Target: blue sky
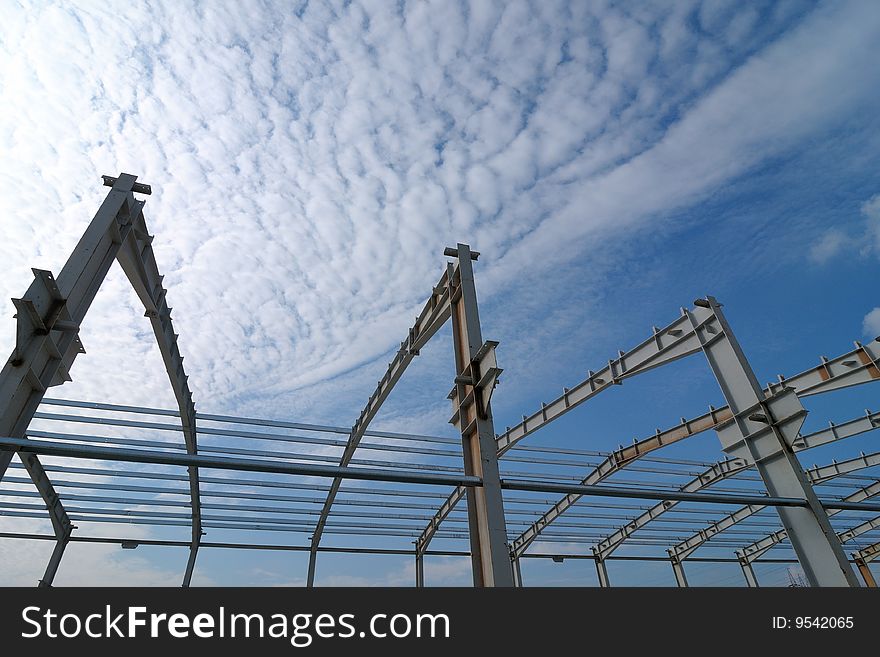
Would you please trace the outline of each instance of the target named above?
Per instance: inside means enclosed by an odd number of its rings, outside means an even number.
[[[797,372],[880,334],[880,300],[873,284],[880,271],[880,9],[874,2],[481,3],[365,3],[11,3],[0,28],[0,298],[16,297],[28,286],[31,266],[58,270],[103,196],[99,175],[128,170],[154,187],[146,211],[197,406],[203,412],[255,415],[348,426],[354,421],[443,266],[442,247],[462,240],[483,253],[476,270],[484,337],[498,340],[503,382],[492,400],[499,430],[528,412],[676,317],[679,308],[708,293],[719,298],[761,381]],[[168,407],[174,402],[136,299],[118,268],[107,280],[81,331],[88,354],[76,363],[73,381],[54,396]],[[723,402],[706,364],[697,356],[616,388],[527,440],[534,444],[609,449]],[[446,395],[452,376],[449,335],[445,331],[416,361],[374,426],[452,436]],[[186,554],[141,548],[136,555],[75,544],[57,580],[105,576],[135,582],[176,582]],[[300,582],[306,561],[295,555],[258,555],[259,575],[252,557],[204,552],[197,573],[203,583]],[[318,583],[409,583],[411,566],[398,558],[321,559]],[[871,386],[808,402],[807,429],[858,415],[878,394]],[[531,583],[594,582],[590,564],[527,564],[525,576]],[[0,581],[29,583],[37,577],[46,547],[3,541],[0,553],[18,555],[25,575],[0,574]],[[675,457],[713,460],[722,457],[715,435],[707,434],[674,449]],[[611,570],[618,582],[673,583],[666,563],[639,571]],[[465,583],[468,564],[439,558],[429,564],[428,579]],[[851,441],[815,457],[818,463],[871,450],[873,437]],[[0,339],[11,346],[15,331],[10,302],[0,320]]]

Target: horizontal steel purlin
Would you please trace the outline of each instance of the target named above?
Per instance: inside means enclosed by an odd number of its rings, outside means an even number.
[[[39,454],[76,458],[198,467],[216,469],[284,474],[318,477],[327,477],[435,485],[481,486],[482,481],[477,477],[428,473],[402,473],[395,470],[279,463],[272,461],[249,460],[184,454],[171,454],[146,450],[132,450],[101,447],[59,444],[42,441],[0,437],[0,449],[17,451],[30,450]],[[618,498],[689,501],[725,504],[763,504],[769,506],[805,507],[809,504],[803,499],[740,494],[694,493],[633,488],[592,486],[505,478],[501,480],[501,488],[508,490],[542,492],[575,493],[587,496]],[[837,500],[820,500],[824,508],[860,511],[880,511],[880,503],[848,503]]]
[[[132,546],[189,547],[189,541],[138,538],[134,539],[94,536],[72,536],[70,542],[109,544],[120,545],[124,543]],[[201,546],[207,549],[233,549],[304,552],[309,551],[310,547],[300,545],[224,542],[205,542]],[[378,548],[347,546],[319,546],[319,552],[338,553],[413,556],[416,550],[410,549]],[[558,560],[595,560],[594,555],[574,553],[538,553],[522,555],[525,559]],[[5,532],[0,532],[0,538],[32,540],[56,541],[55,536],[46,534]],[[609,561],[626,561],[667,562],[666,558],[658,556],[616,556],[609,557]],[[468,557],[470,552],[459,550],[427,550],[425,556]],[[693,562],[710,563],[738,563],[735,558],[714,557],[716,558],[694,558]],[[774,558],[761,561],[767,563],[797,563],[795,559]]]

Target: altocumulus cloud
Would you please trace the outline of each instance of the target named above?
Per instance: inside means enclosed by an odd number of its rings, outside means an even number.
[[[374,366],[354,380],[357,394],[332,399],[336,416],[354,417],[376,376],[375,362],[399,341],[440,270],[441,248],[462,239],[490,256],[481,270],[481,295],[496,296],[516,277],[535,277],[552,262],[585,257],[585,245],[624,239],[653,216],[687,204],[875,98],[880,71],[880,14],[871,2],[830,4],[709,2],[665,4],[478,2],[129,3],[29,4],[6,6],[0,33],[0,261],[3,267],[0,297],[17,296],[28,285],[31,265],[58,269],[100,200],[97,175],[129,170],[154,186],[147,213],[195,395],[205,410],[265,410],[269,400],[282,401],[290,414],[309,410],[329,379]],[[154,405],[171,400],[136,301],[118,271],[113,271],[82,331],[89,356],[78,361],[74,375],[82,380],[63,394]],[[9,305],[0,325],[0,342],[10,345],[14,329]]]

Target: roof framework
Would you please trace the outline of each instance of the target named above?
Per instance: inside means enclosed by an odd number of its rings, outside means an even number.
[[[0,536],[54,541],[55,545],[40,586],[51,586],[69,542],[188,547],[182,585],[189,587],[200,547],[308,552],[307,585],[314,585],[318,553],[407,554],[416,558],[416,585],[424,585],[426,555],[470,556],[475,586],[522,586],[521,558],[594,559],[601,584],[609,585],[606,560],[671,560],[677,584],[687,586],[683,561],[739,561],[748,584],[757,585],[751,562],[792,560],[766,556],[770,551],[790,546],[811,585],[857,586],[854,564],[869,587],[875,584],[868,565],[880,551],[880,504],[873,502],[880,485],[870,468],[880,465],[880,451],[804,471],[796,453],[868,433],[880,426],[880,414],[869,413],[805,435],[800,429],[806,414],[801,399],[880,379],[880,342],[855,343],[855,349],[794,376],[760,387],[716,299],[706,297],[630,351],[621,351],[605,365],[499,435],[494,430],[490,399],[500,374],[493,341],[482,340],[473,266],[479,255],[463,243],[444,252],[451,260],[352,428],[196,412],[140,201],[133,196],[152,191],[129,174],[103,178],[110,191],[56,281],[50,272],[35,270],[35,281],[17,304],[16,346],[0,378],[0,516],[30,520],[50,518],[53,533],[3,532]],[[78,336],[80,324],[113,260],[120,263],[145,307],[178,405],[174,410],[45,398],[46,389],[69,380],[74,358],[84,351]],[[588,400],[634,376],[698,352],[704,354],[728,404],[612,451],[528,446],[521,441]],[[455,374],[450,400],[457,438],[369,430],[369,426],[411,362],[448,320],[452,325]],[[657,451],[712,429],[729,458],[715,463],[665,457]],[[156,539],[96,535],[123,524],[150,527]],[[716,556],[692,557],[697,549],[715,551]],[[643,553],[614,554],[623,545]],[[849,561],[843,545],[856,548]],[[666,549],[668,556],[644,553]]]

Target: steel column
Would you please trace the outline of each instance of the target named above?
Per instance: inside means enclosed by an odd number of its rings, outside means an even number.
[[[483,342],[472,265],[472,254],[468,245],[459,243],[456,249],[447,249],[445,255],[454,255],[458,262],[459,295],[453,293],[454,266],[450,263],[447,268],[452,306],[451,311],[456,374],[454,387],[449,396],[453,406],[453,415],[449,422],[456,426],[461,434],[465,475],[481,477],[483,484],[480,488],[468,488],[466,493],[474,586],[513,586],[513,572],[509,554],[496,442],[490,400],[499,372],[495,357],[495,342]]]
[[[515,557],[512,560],[514,579],[514,585],[519,588],[523,587],[523,583],[522,576],[520,559]]]
[[[871,572],[869,564],[864,560],[860,558],[855,558],[855,563],[861,575],[865,582],[865,586],[871,588],[876,588],[877,585],[872,572]]]
[[[748,587],[754,588],[758,588],[759,584],[753,569],[751,562],[743,558],[738,552],[739,562],[745,578]]]
[[[670,554],[671,563],[676,581],[678,587],[688,587],[688,584],[683,564],[683,562],[674,555]]]
[[[51,587],[58,569],[65,550],[70,540],[72,527],[70,527],[65,533],[56,539],[55,545],[42,579],[38,582],[38,587],[43,588]]]
[[[610,587],[610,582],[605,561],[597,556],[595,559],[595,563],[598,575],[599,587],[606,588]]]
[[[857,580],[826,514],[796,457],[792,448],[806,413],[792,388],[786,388],[766,397],[716,301],[711,295],[697,304],[714,314],[719,322],[713,333],[709,324],[696,329],[706,356],[728,402],[734,417],[717,430],[723,449],[730,454],[754,462],[770,496],[803,497],[808,503],[808,508],[776,508],[781,520],[788,531],[790,539],[808,580],[812,586],[857,586]],[[695,328],[702,322],[697,313],[692,312],[691,317]]]
[[[417,551],[415,551],[415,565],[416,587],[419,588],[424,588],[424,554]]]

